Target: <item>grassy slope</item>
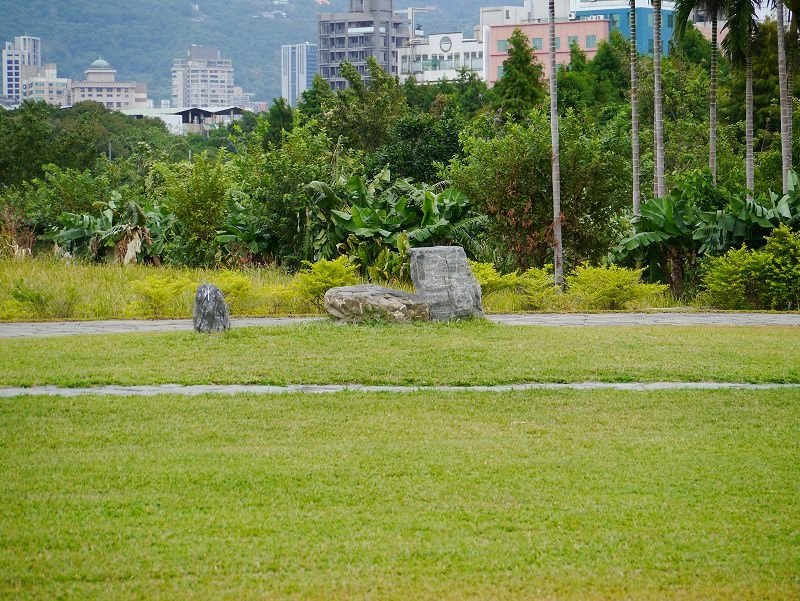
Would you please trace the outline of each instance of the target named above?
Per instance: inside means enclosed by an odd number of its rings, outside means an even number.
[[[621,393],[605,391],[547,393],[288,396],[264,397],[0,399],[0,598],[301,598],[686,599],[796,599],[800,594],[798,441],[800,437],[800,391]]]
[[[203,336],[190,332],[158,334],[134,334],[22,340],[7,339],[0,341],[0,386],[22,386],[51,384],[70,386],[113,384],[207,383],[322,384],[335,383],[453,385],[511,383],[531,381],[662,381],[800,382],[800,328],[756,327],[643,327],[562,328],[501,326],[486,323],[432,324],[413,326],[340,326],[324,322],[288,327],[238,329],[221,336]]]

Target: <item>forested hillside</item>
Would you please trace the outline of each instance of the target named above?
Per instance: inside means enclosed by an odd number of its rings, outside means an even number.
[[[12,40],[15,35],[33,35],[42,38],[45,62],[57,62],[61,76],[79,78],[88,65],[99,56],[111,62],[118,71],[118,78],[147,82],[152,98],[168,98],[170,94],[170,68],[173,58],[183,55],[190,44],[216,44],[225,56],[233,59],[236,72],[236,83],[260,99],[270,99],[280,94],[280,44],[316,41],[316,15],[320,12],[348,10],[348,0],[331,0],[330,5],[319,5],[313,0],[291,0],[285,5],[278,5],[269,0],[199,0],[199,12],[194,10],[190,0],[71,0],[67,1],[30,0],[26,2],[5,2],[0,27],[0,41]],[[455,31],[470,27],[478,21],[480,0],[463,0],[421,15],[417,20],[429,31]],[[415,2],[395,2],[398,9]]]

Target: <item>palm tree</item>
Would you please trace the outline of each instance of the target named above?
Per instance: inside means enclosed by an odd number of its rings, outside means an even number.
[[[752,41],[757,30],[756,10],[760,5],[759,0],[731,0],[727,10],[728,14],[728,19],[724,27],[728,32],[722,44],[724,50],[733,64],[745,68],[745,92],[746,114],[745,118],[746,156],[746,183],[748,191],[748,198],[752,199],[754,187],[753,130],[753,98]]]
[[[550,58],[549,73],[550,111],[552,149],[552,179],[553,201],[553,227],[554,249],[554,273],[556,286],[563,289],[564,282],[563,275],[563,247],[561,225],[560,186],[560,158],[559,129],[557,105],[557,76],[555,34],[555,0],[549,0],[549,54]]]
[[[675,4],[675,37],[680,40],[685,36],[690,16],[693,11],[700,9],[711,17],[711,54],[710,77],[710,92],[709,96],[710,106],[709,139],[709,169],[711,173],[713,182],[716,186],[717,177],[716,154],[717,130],[717,96],[716,92],[718,76],[717,72],[718,54],[718,18],[725,8],[726,0],[678,0]]]
[[[640,215],[640,204],[641,200],[640,187],[639,124],[638,103],[638,55],[636,33],[636,13],[635,0],[629,0],[630,12],[630,41],[631,45],[630,54],[631,82],[631,130],[632,152],[633,190],[633,208],[634,222],[638,222]]]
[[[665,197],[664,166],[663,116],[662,100],[661,64],[662,60],[661,21],[661,0],[653,0],[654,54],[653,58],[654,70],[654,113],[655,147],[655,164],[654,193],[656,197]]]
[[[792,164],[791,140],[789,130],[788,85],[785,46],[785,25],[783,0],[775,0],[777,24],[778,64],[780,97],[781,148],[782,164],[782,182],[783,194],[788,194],[789,174]]]

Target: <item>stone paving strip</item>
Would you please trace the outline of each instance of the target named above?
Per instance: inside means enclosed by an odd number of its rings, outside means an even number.
[[[629,391],[688,390],[753,390],[800,389],[800,384],[788,384],[770,383],[760,384],[717,382],[654,382],[650,383],[634,382],[619,383],[597,382],[582,382],[578,383],[532,383],[478,386],[428,386],[332,385],[290,385],[284,386],[262,385],[180,385],[174,384],[126,386],[106,386],[75,388],[65,388],[54,386],[16,387],[0,388],[0,399],[23,396],[42,396],[73,397],[91,395],[116,396],[146,396],[167,395],[194,396],[208,394],[234,395],[239,394],[274,395],[299,393],[310,394],[320,394],[346,392],[385,393],[441,392],[488,393],[545,390],[606,390]]]
[[[568,326],[634,326],[669,325],[687,326],[692,325],[753,326],[800,326],[800,312],[788,313],[736,313],[686,312],[659,312],[655,313],[612,313],[550,314],[538,313],[491,315],[486,317],[491,321],[507,325]],[[0,323],[0,338],[18,338],[97,334],[116,334],[136,332],[154,332],[187,331],[192,329],[192,322],[188,319],[167,320],[121,320],[66,322]],[[327,320],[323,317],[308,317],[304,318],[238,318],[232,320],[232,327],[259,327],[288,325]]]

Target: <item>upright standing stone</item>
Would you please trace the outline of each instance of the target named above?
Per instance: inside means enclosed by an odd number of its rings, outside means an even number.
[[[193,312],[193,324],[196,331],[204,333],[224,331],[230,329],[230,317],[228,307],[220,290],[216,286],[209,284],[201,284],[198,288],[196,293]]]
[[[480,286],[472,273],[463,248],[456,246],[438,246],[440,247],[414,248],[410,250],[411,270],[411,277],[417,293],[429,306],[432,320],[441,321],[473,317],[484,317]]]

